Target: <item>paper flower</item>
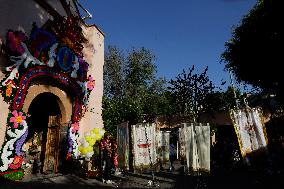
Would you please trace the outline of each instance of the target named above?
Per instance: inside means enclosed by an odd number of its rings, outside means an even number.
[[[95,80],[91,77],[93,76],[89,76],[87,84],[87,89],[89,90],[93,90],[95,85]]]
[[[31,43],[30,44],[30,49],[34,52],[34,56],[37,57],[38,57],[41,51],[48,48],[55,43],[56,43],[56,37],[51,33],[43,29],[39,28],[35,25],[31,33],[30,38]]]
[[[16,128],[14,129],[18,128],[19,123],[21,125],[25,124],[24,123],[24,119],[25,121],[26,117],[25,115],[24,117],[22,112],[17,112],[15,109],[12,113],[14,117],[11,117],[10,119],[10,123],[14,123],[13,128]]]
[[[9,166],[10,169],[18,169],[20,166],[21,168],[21,166],[23,162],[23,157],[19,156],[15,156],[13,161]]]
[[[17,32],[9,31],[7,34],[7,45],[10,50],[19,54],[25,53],[23,52],[25,51],[22,45],[21,46],[21,42],[25,41],[27,39],[26,35],[22,32],[18,31]]]
[[[75,124],[74,122],[71,126],[72,130],[72,133],[76,133],[79,129],[79,124],[77,121]]]
[[[11,96],[12,92],[12,86],[10,83],[7,87],[6,92],[6,96],[9,97]]]
[[[10,73],[10,77],[9,77],[3,82],[2,83],[3,86],[6,86],[11,85],[11,87],[16,88],[16,85],[14,80],[15,78],[18,79],[19,75],[17,68],[14,68],[12,72]]]

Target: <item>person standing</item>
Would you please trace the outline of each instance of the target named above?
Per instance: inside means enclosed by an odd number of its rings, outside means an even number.
[[[103,182],[108,183],[106,184],[110,184],[113,182],[110,180],[111,174],[111,164],[112,166],[111,159],[111,152],[112,154],[111,147],[110,139],[109,135],[105,135],[105,136],[101,143],[102,158],[102,162]]]

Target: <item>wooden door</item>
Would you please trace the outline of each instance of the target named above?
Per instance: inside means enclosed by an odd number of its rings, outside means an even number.
[[[60,116],[49,116],[49,120],[48,127],[47,136],[46,147],[44,163],[43,170],[44,173],[57,173],[58,163],[59,150],[60,136]]]

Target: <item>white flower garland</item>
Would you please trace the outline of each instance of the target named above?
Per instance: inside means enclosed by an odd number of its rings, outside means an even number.
[[[15,66],[17,67],[14,67],[10,66],[12,67],[7,67],[6,69],[7,71],[11,71],[10,75],[9,76],[6,80],[2,82],[2,85],[5,86],[12,84],[13,89],[14,88],[16,87],[13,83],[12,81],[14,81],[14,79],[18,79],[19,75],[18,69],[19,67],[19,65]]]
[[[33,56],[29,51],[25,43],[22,42],[21,45],[22,45],[24,49],[24,53],[22,55],[18,56],[10,56],[10,60],[14,62],[15,62],[15,64],[6,68],[7,71],[11,72],[9,76],[6,80],[2,82],[2,86],[6,86],[12,83],[10,82],[15,80],[13,79],[18,79],[19,75],[19,66],[23,64],[24,62],[24,67],[27,68],[29,64],[38,65],[45,65],[47,64],[43,63]],[[53,68],[56,60],[56,56],[57,56],[55,51],[58,46],[58,43],[54,43],[51,47],[48,53],[49,59],[47,65],[48,66]],[[73,70],[71,73],[71,77],[73,78],[77,78],[77,72],[79,69],[79,61],[77,56],[75,56],[75,60],[73,65],[72,66]],[[88,89],[83,89],[84,94],[86,94],[87,90]],[[12,85],[13,89],[17,86]],[[84,84],[79,86],[87,85],[85,84],[85,82]]]
[[[27,124],[25,120],[23,120],[23,127],[25,127],[21,130],[17,129],[13,132],[10,127],[7,131],[7,135],[14,139],[9,139],[9,140],[5,145],[3,148],[2,154],[1,155],[1,159],[3,164],[0,168],[0,171],[3,172],[7,170],[10,163],[11,164],[13,161],[14,157],[8,157],[12,155],[12,151],[14,150],[14,143],[24,135],[24,134],[28,128]]]
[[[22,47],[23,45],[24,50],[25,50],[23,54],[19,56],[10,56],[10,60],[16,63],[14,64],[19,66],[20,64],[24,63],[24,67],[27,68],[29,64],[38,65],[45,65],[45,64],[41,62],[37,59],[34,57],[33,56],[29,51],[26,45],[24,44],[26,43],[21,42]]]
[[[72,151],[73,156],[76,160],[78,156],[78,144],[77,140],[79,136],[78,134],[72,132],[72,129],[69,129],[69,136],[73,142]]]

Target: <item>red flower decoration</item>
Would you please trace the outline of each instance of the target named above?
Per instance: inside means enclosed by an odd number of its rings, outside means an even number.
[[[70,153],[69,151],[66,157],[66,160],[70,160],[72,157],[71,151]]]
[[[23,162],[23,157],[19,156],[15,156],[13,161],[9,166],[10,169],[18,169],[20,166],[21,168],[21,166]]]

